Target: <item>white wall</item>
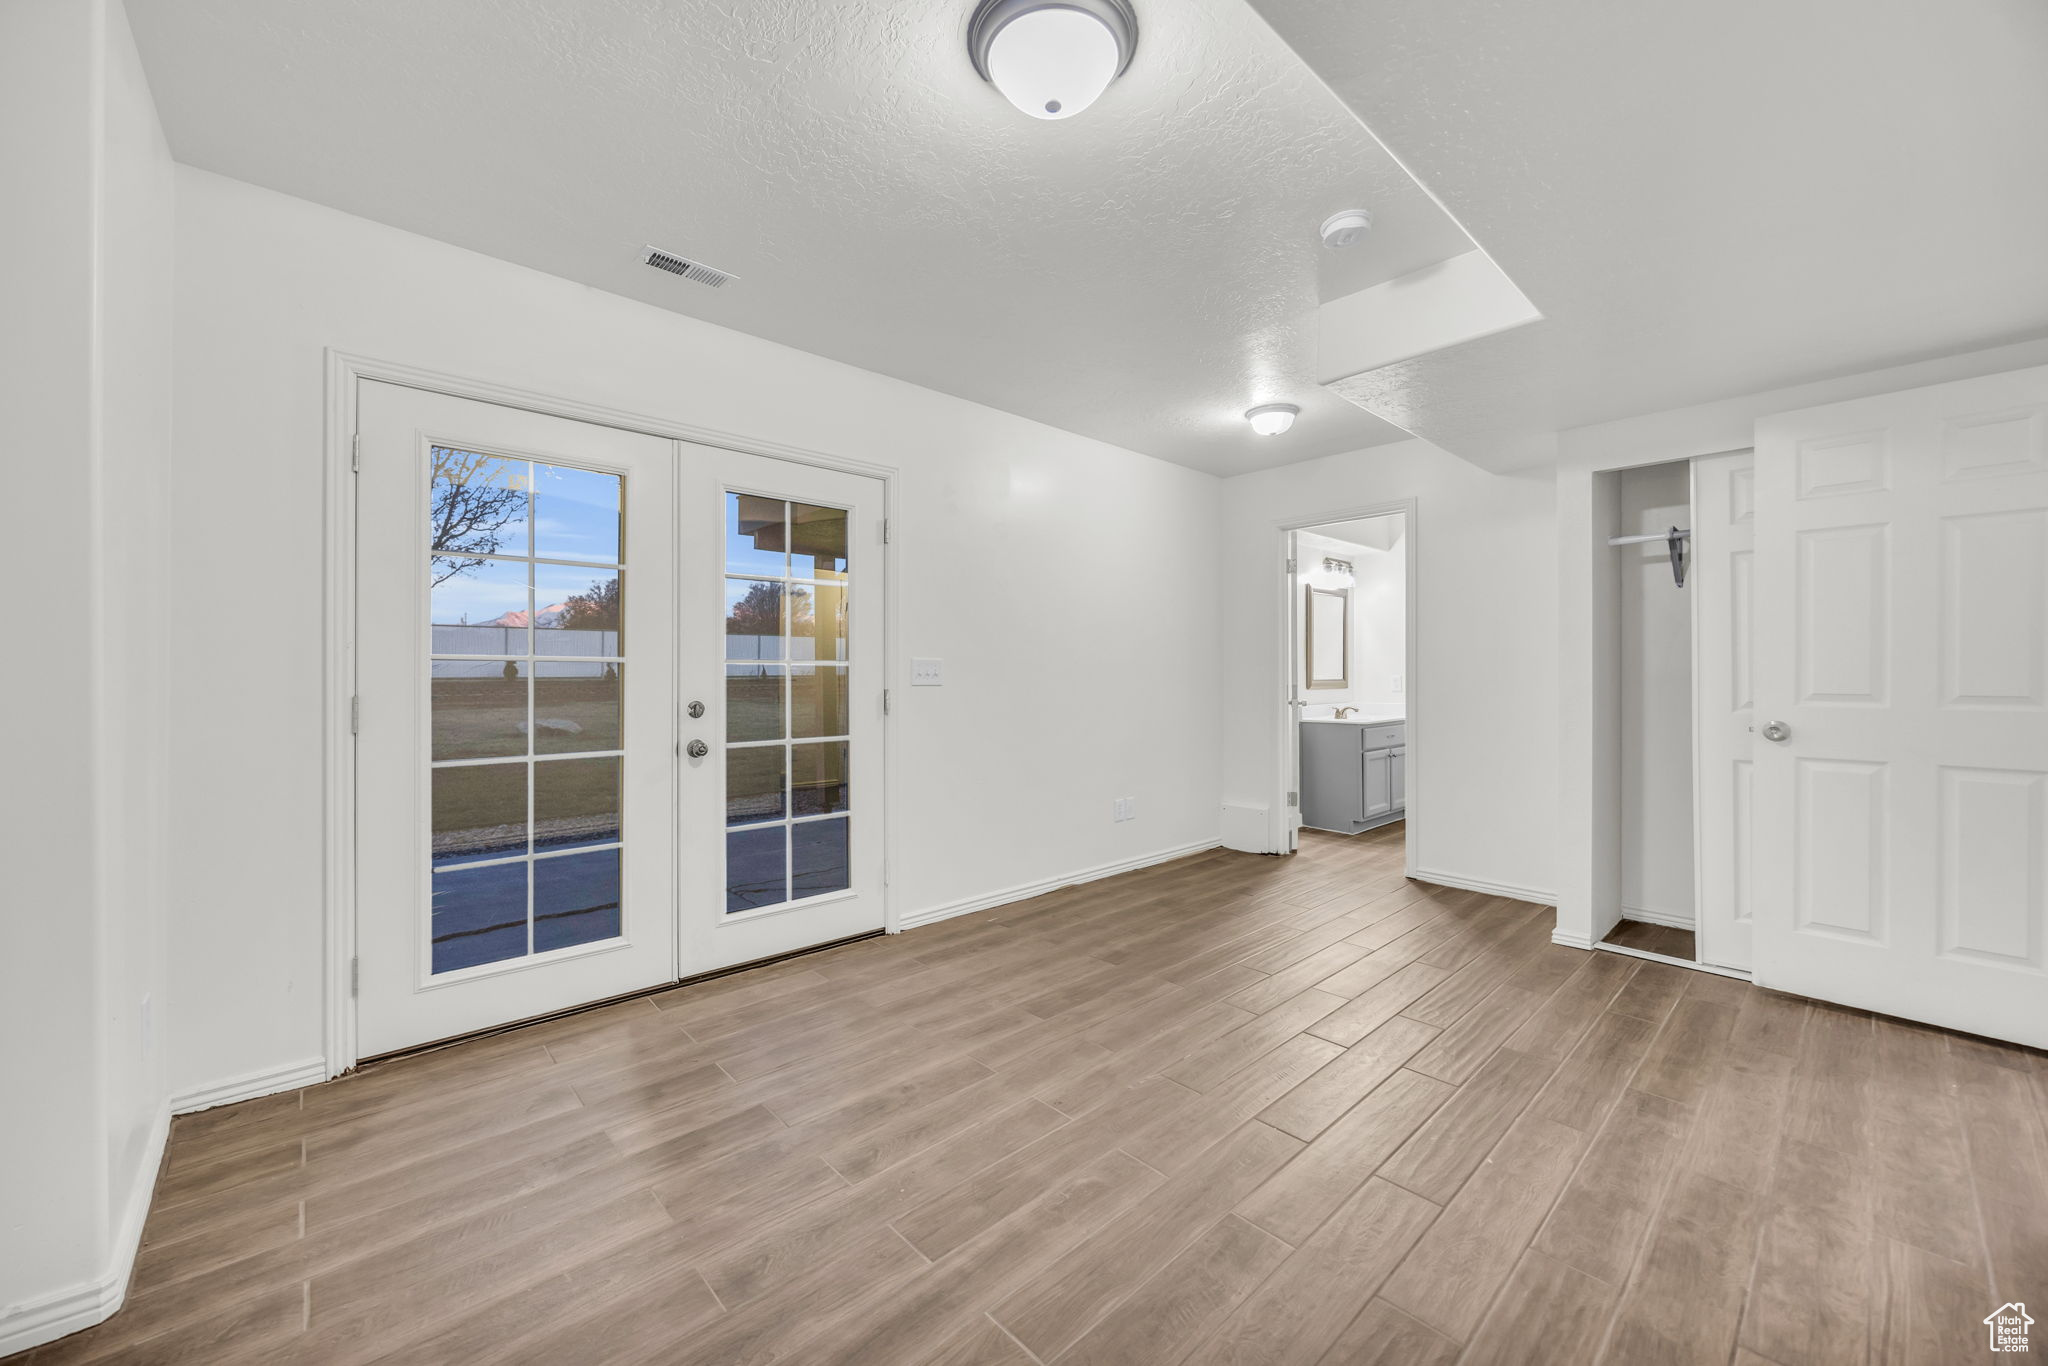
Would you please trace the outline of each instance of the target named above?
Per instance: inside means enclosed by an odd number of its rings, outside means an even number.
[[[1619,743],[1621,822],[1619,902],[1624,918],[1647,918],[1663,923],[1691,924],[1694,917],[1694,857],[1691,587],[1675,585],[1665,542],[1611,548],[1619,575]],[[1609,535],[1647,534],[1690,525],[1690,467],[1675,463],[1622,471],[1618,477],[1618,518]]]
[[[1280,525],[1333,521],[1406,498],[1416,498],[1418,653],[1409,670],[1411,808],[1408,838],[1423,876],[1509,887],[1546,899],[1555,885],[1556,653],[1555,643],[1556,571],[1552,485],[1547,472],[1495,476],[1418,439],[1228,479],[1223,490],[1223,801],[1265,812],[1278,793],[1286,728],[1280,693],[1285,645]],[[1279,821],[1266,822],[1277,840]]]
[[[0,786],[0,866],[6,867],[6,950],[0,960],[0,1089],[17,1107],[0,1128],[0,1355],[90,1325],[118,1306],[156,1170],[167,1112],[161,1052],[145,1043],[139,1021],[142,1000],[162,1001],[164,969],[159,816],[163,805],[162,492],[169,463],[171,164],[119,0],[17,0],[0,9],[0,166],[10,205],[0,217],[0,382],[9,419],[8,504],[15,512],[0,545],[9,595],[45,643],[0,671],[0,715],[8,718],[8,783]]]
[[[1384,549],[1367,545],[1358,561],[1352,602],[1354,614],[1352,692],[1356,704],[1373,713],[1397,714],[1405,709],[1407,575],[1406,564],[1408,549],[1403,531],[1396,530]]]
[[[945,659],[946,686],[895,690],[901,801],[892,896],[911,915],[1025,883],[1216,839],[1217,481],[1213,477],[210,174],[178,170],[178,461],[170,571],[180,600],[214,607],[183,616],[171,670],[172,760],[181,782],[172,813],[174,1090],[291,1065],[321,1053],[321,573],[323,348],[332,347],[735,433],[900,466],[903,502],[895,514],[905,653]],[[1137,820],[1112,824],[1113,797],[1136,796]]]
[[[34,586],[33,611],[53,631],[52,647],[0,670],[0,714],[11,718],[7,765],[11,775],[36,774],[37,781],[0,784],[0,865],[6,869],[6,951],[0,954],[0,1027],[9,1101],[34,1099],[0,1130],[0,1306],[15,1310],[98,1275],[106,1194],[99,1102],[95,724],[98,481],[93,368],[93,240],[96,166],[97,26],[89,9],[60,0],[17,0],[0,10],[0,158],[10,203],[0,219],[0,382],[6,386],[8,535],[0,536],[0,562],[9,585]]]

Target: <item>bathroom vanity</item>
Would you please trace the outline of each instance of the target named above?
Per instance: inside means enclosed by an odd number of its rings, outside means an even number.
[[[1356,834],[1402,818],[1405,811],[1405,717],[1380,714],[1359,714],[1344,718],[1303,718],[1300,724],[1301,813],[1304,826],[1345,834]]]

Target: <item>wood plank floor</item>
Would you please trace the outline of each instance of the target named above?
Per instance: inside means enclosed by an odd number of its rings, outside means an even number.
[[[1692,930],[1643,922],[1622,920],[1601,942],[1640,950],[1690,962],[1696,961],[1695,936]]]
[[[1218,852],[372,1069],[331,1084],[179,1119],[126,1308],[107,1324],[27,1354],[32,1363],[828,1363],[845,1366],[1569,1363],[1936,1363],[1979,1359],[1982,1316],[2009,1299],[2048,1304],[2048,1073],[2040,1055],[1768,993],[1722,977],[1551,944],[1548,909],[1403,881],[1398,829],[1350,839],[1311,836],[1293,860]]]

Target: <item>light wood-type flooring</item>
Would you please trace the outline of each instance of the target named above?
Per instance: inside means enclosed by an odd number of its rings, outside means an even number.
[[[1637,949],[1691,962],[1696,960],[1695,934],[1692,930],[1634,921],[1622,920],[1601,942]]]
[[[33,1363],[804,1363],[825,1366],[1437,1365],[1447,1363],[1945,1363],[1983,1360],[1982,1317],[2009,1299],[2034,1304],[2048,1338],[2048,1081],[2041,1055],[1765,992],[1724,977],[1551,944],[1548,908],[1403,881],[1398,826],[1355,839],[1311,836],[1292,860],[1217,852],[362,1071],[342,1081],[179,1119],[126,1308],[107,1324],[31,1353]]]

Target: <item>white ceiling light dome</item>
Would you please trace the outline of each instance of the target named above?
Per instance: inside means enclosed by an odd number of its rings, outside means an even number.
[[[1300,410],[1296,405],[1281,403],[1256,406],[1250,409],[1244,415],[1256,433],[1269,436],[1283,434],[1291,428]]]
[[[968,44],[975,69],[1019,109],[1037,119],[1066,119],[1088,108],[1130,64],[1137,38],[1136,15],[1127,0],[981,0],[969,21]]]

